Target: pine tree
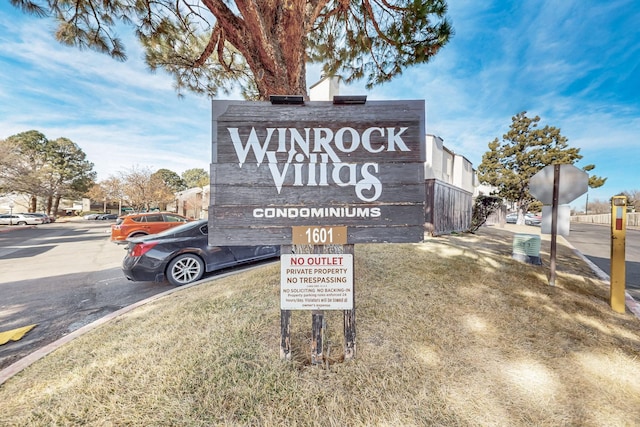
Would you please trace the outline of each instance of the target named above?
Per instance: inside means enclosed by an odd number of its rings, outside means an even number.
[[[529,179],[546,166],[554,164],[573,164],[581,159],[580,148],[568,147],[567,138],[562,135],[559,128],[549,126],[537,127],[541,119],[537,116],[531,118],[527,117],[526,112],[522,112],[512,117],[512,123],[508,132],[504,134],[501,142],[497,138],[488,144],[489,149],[483,156],[482,161],[478,168],[478,176],[481,182],[488,184],[496,188],[496,194],[508,201],[513,203],[518,207],[519,217],[518,223],[522,223],[524,215],[535,200],[529,192]],[[595,187],[603,184],[606,178],[591,177],[589,183]],[[596,166],[586,165],[583,170],[591,170]]]
[[[177,90],[189,90],[214,97],[238,85],[247,99],[268,99],[269,95],[306,95],[306,62],[322,63],[325,76],[341,75],[347,82],[357,79],[365,79],[368,87],[385,82],[400,74],[405,67],[427,62],[449,41],[453,31],[446,17],[447,7],[445,0],[390,0],[386,1],[358,0],[264,0],[256,1],[234,0],[157,0],[152,2],[131,0],[93,0],[73,1],[51,0],[10,0],[13,5],[28,13],[43,16],[52,16],[58,24],[55,38],[62,43],[103,52],[119,60],[126,60],[125,48],[115,31],[125,25],[132,26],[145,50],[146,62],[152,70],[163,69],[175,76]]]

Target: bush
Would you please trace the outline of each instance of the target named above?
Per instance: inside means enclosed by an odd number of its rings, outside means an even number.
[[[502,198],[495,196],[480,195],[475,199],[473,207],[471,225],[468,232],[475,233],[486,221],[489,216],[500,208],[502,204]]]

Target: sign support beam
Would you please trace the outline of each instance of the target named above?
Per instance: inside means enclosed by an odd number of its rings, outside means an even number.
[[[557,232],[558,210],[558,203],[560,183],[560,165],[554,165],[554,178],[553,189],[552,212],[552,226],[550,256],[550,271],[549,286],[555,286],[556,272]]]

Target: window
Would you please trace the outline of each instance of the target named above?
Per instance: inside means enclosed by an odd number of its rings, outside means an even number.
[[[166,222],[185,222],[184,218],[182,218],[182,217],[170,214],[165,214],[164,217]]]

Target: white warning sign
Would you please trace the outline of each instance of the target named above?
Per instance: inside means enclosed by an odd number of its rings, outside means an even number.
[[[353,254],[282,254],[281,259],[281,310],[353,310]]]

